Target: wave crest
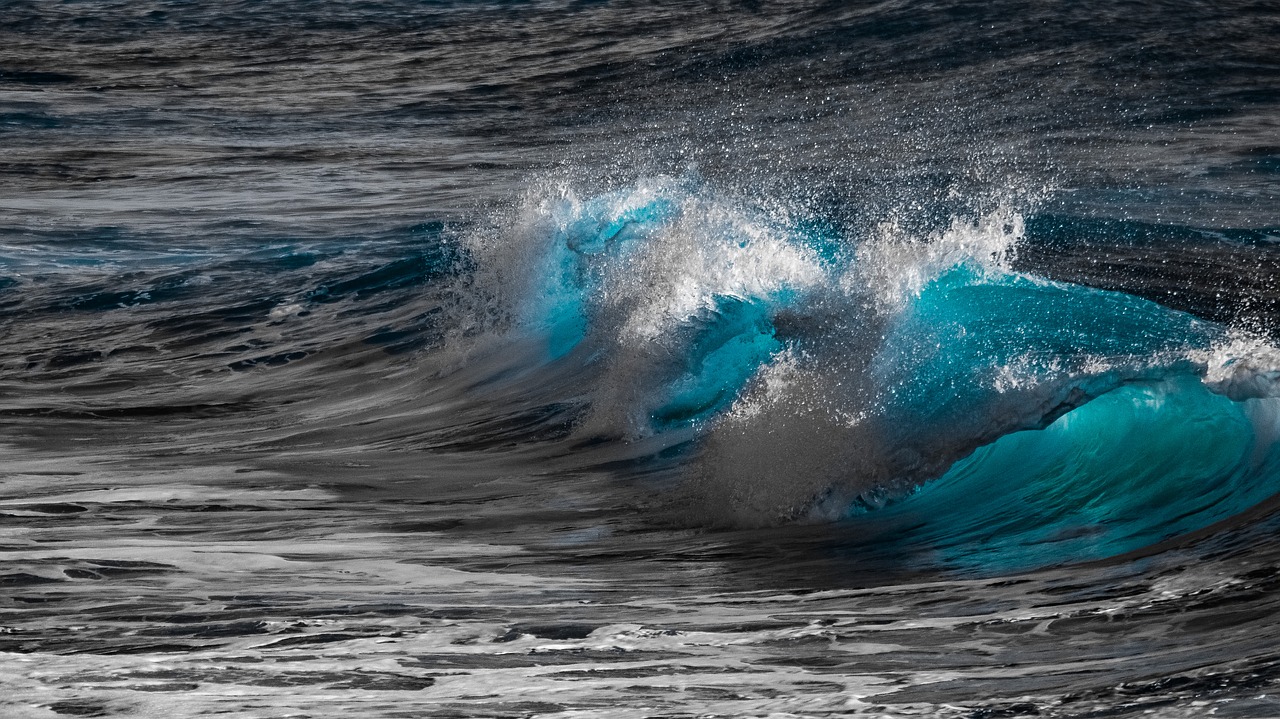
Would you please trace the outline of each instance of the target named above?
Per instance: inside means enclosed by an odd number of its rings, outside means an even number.
[[[802,519],[836,520],[909,498],[937,479],[946,485],[975,452],[1020,432],[1058,426],[1062,418],[1097,414],[1117,397],[1146,401],[1122,388],[1153,386],[1212,414],[1245,402],[1280,396],[1280,351],[1262,340],[1134,296],[1048,280],[1014,271],[1013,263],[1026,229],[1023,215],[1007,204],[977,218],[955,218],[938,233],[916,235],[889,221],[864,237],[840,236],[790,216],[719,195],[693,180],[661,177],[586,199],[565,185],[525,203],[513,231],[473,241],[473,250],[499,281],[510,333],[544,347],[545,362],[582,374],[588,412],[577,428],[579,436],[696,438],[698,450],[687,486],[703,521],[755,526]],[[1220,395],[1225,405],[1187,400],[1191,391]],[[1250,434],[1269,451],[1277,436],[1261,429]],[[1248,486],[1273,487],[1269,476]],[[1222,420],[1228,434],[1240,423]],[[1271,416],[1254,407],[1247,417]]]

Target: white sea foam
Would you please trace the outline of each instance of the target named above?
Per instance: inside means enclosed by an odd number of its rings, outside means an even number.
[[[898,221],[885,221],[878,226],[876,233],[858,245],[855,264],[840,279],[840,287],[849,294],[870,294],[883,309],[892,311],[906,304],[942,273],[963,264],[995,275],[1008,272],[1016,256],[1017,245],[1025,235],[1024,216],[1008,205],[1002,205],[994,211],[976,219],[955,217],[946,230],[923,236],[908,233]]]
[[[750,213],[724,203],[689,195],[681,201],[678,217],[607,275],[604,300],[627,308],[625,320],[619,331],[619,339],[628,343],[656,341],[671,331],[672,327],[706,310],[714,310],[717,296],[744,299],[771,299],[784,290],[808,290],[824,285],[826,274],[812,251],[799,244],[781,228],[772,227]]]
[[[1214,391],[1238,401],[1253,398],[1280,397],[1280,349],[1265,338],[1238,330],[1228,335],[1225,340],[1207,349],[1194,351],[1190,355],[1190,359],[1203,367],[1205,384]]]

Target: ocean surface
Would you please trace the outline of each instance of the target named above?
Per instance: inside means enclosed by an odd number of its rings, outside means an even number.
[[[1272,2],[671,2],[2,0],[0,25],[0,717],[932,717],[1279,717],[1280,706],[1280,6]]]

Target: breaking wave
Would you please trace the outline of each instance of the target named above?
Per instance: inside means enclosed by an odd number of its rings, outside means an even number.
[[[865,237],[849,236],[814,218],[721,194],[693,179],[660,177],[588,197],[563,184],[532,195],[497,228],[471,234],[466,243],[499,335],[535,348],[538,363],[578,377],[585,410],[573,426],[573,437],[683,448],[688,466],[681,494],[700,521],[737,527],[812,520],[881,527],[879,542],[926,546],[936,560],[1024,567],[1111,556],[1196,530],[1249,508],[1280,490],[1280,354],[1263,339],[1135,296],[1047,279],[1012,269],[1026,227],[1023,215],[1006,204],[923,235],[886,221]]]

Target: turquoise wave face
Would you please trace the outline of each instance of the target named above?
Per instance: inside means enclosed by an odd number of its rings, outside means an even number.
[[[1010,432],[1042,427],[1059,416],[1125,384],[1198,371],[1191,357],[1225,339],[1225,328],[1130,295],[1053,282],[961,261],[923,286],[890,321],[873,359],[871,372],[878,397],[876,413],[887,441],[911,458],[890,469],[910,482],[936,477],[959,457]]]
[[[1206,387],[1192,357],[1226,339],[1223,327],[1127,294],[1050,282],[1010,273],[987,274],[959,265],[930,283],[894,324],[877,359],[877,371],[887,389],[889,425],[898,430],[894,442],[922,447],[923,462],[949,458],[928,451],[986,443],[904,498],[877,512],[874,522],[890,522],[892,542],[910,544],[945,565],[1004,571],[1115,556],[1196,530],[1246,510],[1280,491],[1280,447],[1274,427],[1280,400],[1263,398],[1235,401]],[[861,503],[850,512],[855,523],[869,513]]]
[[[784,346],[776,338],[771,315],[773,310],[768,303],[757,299],[715,296],[713,308],[700,314],[680,329],[689,337],[683,344],[687,349],[674,364],[665,386],[659,393],[661,404],[649,414],[652,427],[659,431],[711,417],[730,405],[748,380]]]
[[[1199,529],[1244,511],[1275,494],[1280,485],[1280,457],[1274,433],[1277,400],[1234,401],[1209,391],[1196,377],[1180,376],[1159,382],[1125,385],[1063,415],[1044,429],[1016,432],[1002,437],[955,464],[941,478],[924,484],[914,494],[881,511],[877,521],[896,522],[896,541],[931,551],[942,564],[994,571],[1006,571],[1120,555]]]
[[[767,373],[786,357],[804,366],[808,396],[780,381],[786,416],[829,437],[762,421],[760,432],[796,438],[790,451],[812,472],[815,451],[831,454],[816,494],[798,499],[875,535],[882,549],[901,548],[947,566],[1002,571],[1114,556],[1185,534],[1240,513],[1280,491],[1279,398],[1230,399],[1205,382],[1207,352],[1229,340],[1228,328],[1133,296],[1017,274],[964,245],[979,226],[961,228],[960,253],[932,255],[915,265],[900,253],[873,272],[857,266],[877,257],[843,251],[828,232],[734,217],[709,223],[700,217],[725,212],[691,195],[688,186],[668,184],[554,206],[532,296],[524,299],[524,326],[543,338],[549,362],[572,356],[616,370],[603,403],[630,403],[619,413],[643,425],[632,430],[648,435],[688,427],[707,436],[749,394],[769,409]],[[924,280],[885,304],[883,287],[860,287],[849,279],[895,281],[894,273]],[[788,475],[787,458],[769,457],[779,469],[761,475],[776,484],[815,485]],[[642,342],[619,341],[639,314],[647,318]],[[734,431],[750,438],[752,412],[739,412]],[[751,487],[743,495],[770,496],[769,488]],[[780,505],[794,506],[797,498],[778,491]],[[811,421],[821,411],[837,419]]]
[[[549,359],[558,359],[572,352],[585,338],[593,311],[592,299],[601,293],[604,271],[609,265],[619,263],[627,251],[672,218],[677,209],[672,197],[665,195],[649,197],[637,202],[627,202],[629,193],[619,192],[590,199],[580,204],[564,202],[553,210],[551,220],[555,227],[537,264],[534,296],[526,299],[525,324],[544,336]]]
[[[1225,336],[1223,327],[1130,295],[1058,283],[1007,272],[989,273],[962,263],[930,282],[894,320],[876,359],[875,372],[904,424],[971,421],[975,408],[1007,399],[1001,395],[1040,394],[1056,388],[1059,402],[1079,401],[1108,390],[1127,380],[1188,368],[1188,352],[1211,346]]]
[[[616,286],[626,279],[624,268],[680,216],[689,191],[678,183],[670,183],[650,192],[621,191],[578,202],[562,202],[550,211],[552,229],[542,255],[536,260],[538,278],[533,295],[524,301],[523,324],[543,339],[548,361],[560,360],[583,348],[588,361],[600,361],[600,355],[619,349],[601,347],[618,328],[602,327],[603,297],[624,295],[629,291]],[[643,378],[648,390],[633,395],[646,405],[628,414],[645,417],[644,432],[660,432],[706,422],[729,407],[754,374],[784,347],[775,335],[774,314],[795,300],[796,294],[785,282],[754,292],[711,284],[689,291],[700,294],[682,316],[667,318],[659,333],[636,352],[652,354]],[[737,234],[732,222],[723,222],[713,231],[720,246],[743,250],[752,240]],[[629,292],[643,296],[644,287]]]

